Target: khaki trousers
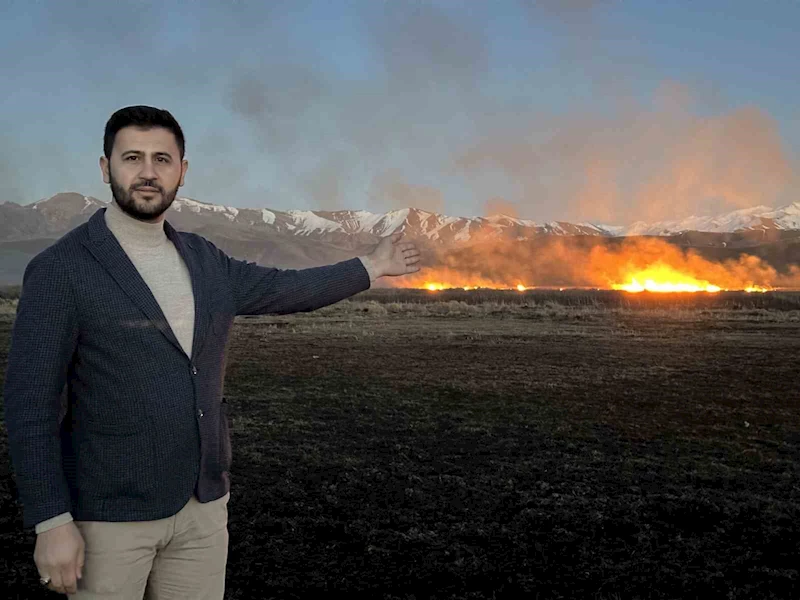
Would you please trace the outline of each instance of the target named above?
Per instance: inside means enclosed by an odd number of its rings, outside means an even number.
[[[223,600],[226,567],[228,551],[228,531],[227,526],[229,493],[223,498],[204,504],[194,497],[174,516],[160,520],[139,522],[111,522],[75,521],[85,541],[85,562],[82,579],[78,583],[78,592],[68,597],[80,600]]]

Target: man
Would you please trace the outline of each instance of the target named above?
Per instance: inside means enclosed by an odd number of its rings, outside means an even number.
[[[412,243],[401,243],[399,234],[383,238],[369,255],[322,267],[299,270],[280,270],[233,259],[199,235],[174,230],[164,217],[187,173],[183,131],[169,112],[142,105],[118,110],[107,122],[100,165],[104,181],[110,185],[114,201],[34,258],[27,267],[12,336],[4,394],[9,443],[26,527],[35,527],[37,535],[34,558],[43,586],[82,599],[222,599],[228,543],[227,508],[231,456],[226,401],[222,396],[226,342],[235,315],[312,311],[368,289],[375,278],[418,272],[419,252]]]

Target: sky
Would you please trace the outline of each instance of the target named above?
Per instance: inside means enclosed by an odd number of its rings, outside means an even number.
[[[27,204],[67,190],[110,200],[98,166],[106,119],[121,107],[140,103],[170,110],[185,131],[189,169],[180,196],[241,208],[386,211],[410,206],[455,216],[482,216],[499,213],[540,221],[561,220],[614,224],[675,219],[761,205],[779,207],[799,200],[800,84],[794,63],[800,50],[795,24],[800,23],[800,2],[792,0],[746,1],[499,0],[485,1],[296,0],[205,2],[198,0],[146,2],[5,0],[0,23],[0,174],[6,181],[0,200]]]

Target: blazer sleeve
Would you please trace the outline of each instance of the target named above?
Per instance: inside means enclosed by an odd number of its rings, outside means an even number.
[[[78,321],[76,300],[65,269],[54,253],[45,251],[32,259],[24,271],[22,291],[13,328],[3,394],[6,426],[8,431],[9,449],[24,517],[24,526],[29,527],[71,510],[70,496],[63,469],[59,431],[62,393],[78,338]]]
[[[236,315],[287,314],[298,312],[308,312],[343,300],[369,288],[371,284],[369,273],[360,259],[355,258],[330,265],[296,270],[267,267],[230,257],[220,250],[215,248],[226,272],[236,305]]]

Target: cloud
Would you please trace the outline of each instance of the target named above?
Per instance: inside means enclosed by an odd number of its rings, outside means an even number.
[[[373,206],[387,211],[405,208],[416,208],[432,212],[440,213],[444,211],[444,201],[441,191],[433,187],[422,185],[416,185],[407,183],[398,171],[390,170],[374,178],[370,192],[370,197]]]
[[[342,155],[330,155],[308,173],[304,174],[301,178],[301,185],[313,202],[317,210],[340,210],[349,208],[345,192],[348,179],[348,160]]]
[[[458,88],[462,90],[472,90],[488,70],[487,41],[480,25],[469,17],[468,11],[446,11],[430,3],[415,2],[405,3],[385,3],[378,12],[370,11],[367,15],[367,26],[378,57],[382,62],[387,76],[389,90],[419,97],[424,96],[436,89]]]
[[[265,61],[259,65],[233,74],[227,98],[228,104],[233,113],[242,117],[252,124],[262,150],[280,155],[287,153],[309,139],[296,135],[301,121],[308,118],[310,113],[320,99],[329,95],[323,77],[312,68],[304,65],[273,63]]]
[[[735,108],[718,115],[702,116],[693,111],[692,98],[685,86],[664,85],[649,106],[620,105],[613,113],[584,113],[527,122],[513,135],[506,130],[486,136],[456,158],[456,164],[468,177],[476,177],[485,171],[499,170],[516,183],[519,196],[517,203],[522,213],[556,209],[567,218],[621,223],[639,220],[659,220],[763,204],[771,206],[793,180],[796,166],[785,148],[776,123],[766,112],[751,106]]]
[[[613,0],[522,0],[522,5],[526,7],[532,17],[543,17],[559,23],[567,27],[575,28],[585,26],[594,20],[598,12],[613,4]]]
[[[53,190],[95,177],[103,120],[119,106],[142,102],[170,109],[185,127],[191,166],[187,184],[194,196],[208,201],[279,208],[388,208],[403,202],[460,215],[499,210],[534,219],[602,220],[615,223],[650,218],[677,218],[687,213],[778,202],[797,181],[797,171],[774,118],[758,106],[729,107],[700,96],[698,87],[668,81],[648,100],[641,99],[657,72],[614,14],[620,3],[604,0],[511,0],[493,3],[353,1],[335,7],[324,1],[296,0],[192,4],[192,10],[168,11],[150,1],[121,5],[89,0],[77,7],[58,4],[40,13],[33,28],[48,44],[7,47],[24,49],[13,69],[30,75],[47,64],[47,81],[25,80],[40,100],[57,90],[61,105],[50,118],[56,128],[68,120],[69,152],[51,154],[45,176],[21,156],[47,135],[44,115],[9,138],[3,167],[30,198],[32,188]],[[17,113],[25,113],[21,91],[12,92]],[[43,101],[34,109],[45,115],[50,105]],[[91,125],[96,146],[84,134]],[[81,122],[86,105],[94,115]]]
[[[491,197],[485,203],[483,213],[486,216],[503,215],[515,218],[519,216],[517,208],[515,204],[499,197]]]
[[[444,210],[443,192],[413,181],[444,174],[453,151],[452,136],[471,121],[483,78],[488,71],[487,43],[481,24],[464,11],[445,10],[431,3],[363,3],[358,4],[357,21],[364,35],[365,62],[370,70],[368,77],[345,79],[321,71],[300,58],[288,38],[277,38],[270,56],[250,58],[229,73],[224,102],[234,116],[246,123],[259,151],[269,155],[294,182],[295,190],[310,202],[336,206],[363,201],[375,209],[396,205],[403,198],[429,210]],[[352,196],[360,189],[369,191],[355,201]],[[391,172],[391,183],[381,174]]]

